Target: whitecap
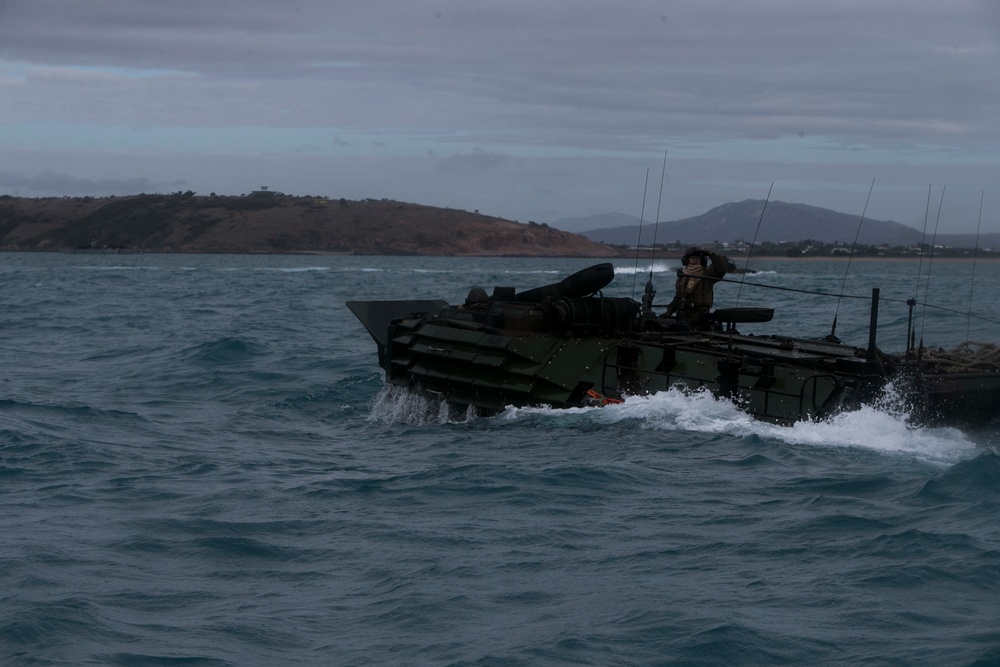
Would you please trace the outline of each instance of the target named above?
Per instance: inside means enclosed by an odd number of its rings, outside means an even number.
[[[733,402],[716,397],[708,391],[675,388],[651,395],[628,397],[623,403],[597,408],[552,409],[544,407],[526,408],[508,408],[500,417],[510,420],[539,415],[555,419],[563,419],[583,413],[596,422],[607,423],[635,420],[647,428],[662,430],[680,430],[736,437],[752,436],[797,446],[835,448],[857,448],[886,454],[907,456],[931,463],[947,465],[976,456],[980,449],[960,429],[949,427],[918,427],[911,424],[907,413],[899,408],[891,394],[876,406],[865,406],[820,420],[803,420],[788,427],[761,421],[740,410]]]
[[[674,273],[680,266],[679,261],[653,261],[655,262],[628,266],[621,266],[615,265],[614,269],[616,275],[644,275],[650,273]]]

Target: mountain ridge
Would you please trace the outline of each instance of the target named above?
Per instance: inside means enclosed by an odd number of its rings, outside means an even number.
[[[745,200],[719,205],[702,214],[674,221],[657,223],[643,221],[641,239],[639,218],[619,213],[560,219],[550,224],[561,229],[579,229],[578,233],[592,240],[613,245],[635,246],[638,238],[641,245],[650,245],[654,242],[689,244],[719,242],[749,241],[755,238],[759,242],[793,242],[811,240],[829,243],[854,243],[874,245],[911,246],[926,242],[922,232],[892,220],[874,220],[810,205],[771,201],[759,200]],[[978,244],[1000,245],[1000,234],[986,234],[978,238],[971,234],[938,234],[934,243],[962,247],[972,247]],[[617,221],[632,219],[632,224],[594,227],[602,219]]]
[[[639,219],[623,214],[606,214],[539,224],[531,221],[526,224],[472,212],[387,200],[354,200],[291,196],[267,191],[239,196],[200,196],[190,192],[167,194],[145,194],[107,198],[77,197],[20,198],[0,194],[0,251],[55,251],[113,249],[151,252],[234,253],[310,253],[380,255],[417,255],[619,257],[633,252],[639,235]],[[641,244],[683,245],[746,242],[789,242],[814,241],[850,245],[856,238],[861,245],[915,246],[924,241],[922,233],[894,221],[860,220],[857,216],[801,204],[748,200],[720,205],[696,217],[642,226]],[[937,235],[933,243],[954,247],[1000,248],[1000,234]],[[633,223],[572,233],[557,226],[574,221],[579,225],[596,224],[599,220]]]
[[[297,197],[267,191],[241,196],[199,196],[192,192],[100,198],[18,198],[0,195],[0,250],[49,251],[108,249],[153,252],[223,253],[310,253],[378,255],[534,256],[616,257],[620,250],[544,224],[516,222],[470,212],[387,200],[356,200]]]

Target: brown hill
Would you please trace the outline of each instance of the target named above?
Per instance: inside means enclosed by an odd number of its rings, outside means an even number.
[[[469,212],[387,200],[334,200],[288,196],[269,192],[237,197],[197,196],[190,192],[165,195],[143,195],[109,198],[30,198],[0,197],[0,250],[58,251],[95,248],[115,248],[156,252],[226,253],[306,253],[408,255],[549,256],[612,257],[619,251],[577,235],[534,223],[524,224]]]

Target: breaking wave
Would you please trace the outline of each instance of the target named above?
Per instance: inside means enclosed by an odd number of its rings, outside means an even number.
[[[755,437],[795,446],[834,448],[854,448],[886,454],[907,456],[933,464],[950,465],[977,455],[981,448],[960,429],[949,427],[918,427],[909,423],[909,416],[890,395],[876,405],[840,413],[822,420],[798,422],[788,427],[757,420],[726,399],[717,398],[706,390],[693,391],[675,388],[647,396],[628,397],[623,403],[599,407],[562,408],[538,407],[510,407],[492,419],[502,422],[548,421],[557,420],[567,423],[582,422],[589,426],[607,425],[633,421],[642,428],[667,431],[685,431],[742,438]],[[457,409],[442,399],[428,397],[389,384],[374,399],[369,419],[376,422],[424,426],[468,423],[480,418],[474,408]]]
[[[782,426],[760,421],[743,412],[731,401],[715,397],[706,390],[691,391],[676,388],[648,396],[629,397],[622,403],[599,408],[552,409],[548,408],[509,408],[501,415],[501,419],[514,420],[537,416],[553,419],[573,418],[581,414],[596,422],[611,423],[635,420],[647,428],[662,430],[681,430],[744,438],[753,436],[796,446],[850,448],[864,449],[887,454],[901,454],[931,463],[949,465],[976,455],[980,448],[960,430],[948,427],[931,428],[915,427],[909,423],[907,413],[899,408],[887,409],[892,398],[877,406],[864,406],[859,409],[840,413],[823,420],[797,422],[791,426]]]
[[[471,406],[465,410],[458,409],[443,400],[422,395],[394,385],[386,385],[379,392],[373,401],[369,417],[370,421],[386,424],[403,424],[413,426],[428,426],[469,422],[477,417],[476,409]]]

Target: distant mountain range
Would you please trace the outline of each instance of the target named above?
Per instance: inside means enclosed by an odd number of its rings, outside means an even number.
[[[0,194],[0,251],[121,250],[163,252],[308,253],[414,255],[616,257],[631,254],[639,237],[639,219],[621,213],[562,220],[550,224],[524,224],[469,212],[388,200],[358,200],[295,197],[265,191],[246,196],[200,196],[192,192],[100,198],[80,197],[19,198]],[[805,241],[852,243],[858,231],[859,217],[807,205],[769,202],[757,235],[757,242]],[[671,222],[661,222],[655,232],[656,243],[705,244],[753,240],[765,201],[750,200],[719,206],[699,216]],[[922,233],[897,222],[864,220],[858,241],[865,245],[912,246],[921,243]],[[960,248],[976,248],[976,235],[937,235],[936,244]],[[1000,249],[1000,234],[987,234],[978,239],[980,249]],[[642,227],[642,245],[654,243],[654,224],[647,221]]]
[[[790,242],[806,240],[853,243],[857,234],[858,244],[902,246],[918,245],[924,239],[922,232],[897,222],[866,219],[862,222],[860,217],[813,206],[775,201],[767,202],[763,217],[765,200],[745,200],[716,207],[700,215],[657,225],[644,220],[640,239],[638,217],[615,213],[578,218],[564,218],[550,223],[555,227],[580,234],[594,241],[616,245],[636,246],[637,238],[642,246],[657,243],[679,243],[686,244],[744,241],[750,242],[755,236],[758,242]],[[975,247],[978,242],[974,234],[939,234],[934,241],[938,244],[956,247]],[[979,247],[1000,247],[1000,234],[986,234],[978,238]]]

